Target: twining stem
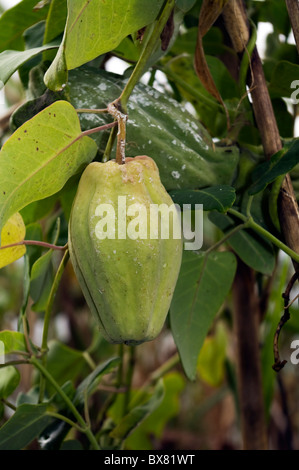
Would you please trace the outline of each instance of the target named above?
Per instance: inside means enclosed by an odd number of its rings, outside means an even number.
[[[271,233],[255,222],[251,216],[249,217],[241,213],[234,209],[229,209],[228,212],[233,215],[237,217],[246,223],[246,228],[251,228],[256,232],[263,236],[280,249],[290,256],[295,262],[299,263],[299,255],[282,242],[276,237]]]
[[[108,109],[106,108],[99,109],[85,108],[79,108],[75,110],[77,111],[75,112],[80,113],[97,114],[101,114],[108,113]]]
[[[90,442],[94,450],[100,450],[100,447],[96,440],[96,439],[90,428],[87,426],[85,421],[79,412],[70,399],[61,388],[53,377],[37,358],[34,355],[29,362],[38,369],[45,379],[49,381],[54,388],[64,401],[78,422],[81,427],[82,432],[86,435]]]
[[[63,246],[59,246],[49,243],[40,241],[32,240],[24,240],[22,241],[13,243],[8,245],[2,246],[1,245],[0,250],[24,245],[33,246],[40,246],[44,248],[48,248],[54,250],[58,250],[65,251],[67,248],[67,244]]]
[[[54,281],[52,285],[50,293],[45,312],[44,319],[43,331],[41,348],[42,358],[42,363],[45,367],[47,356],[46,358],[46,354],[48,347],[48,333],[51,315],[54,301],[60,281],[66,265],[69,259],[69,252],[70,251],[66,250],[61,261],[55,276]],[[45,389],[45,380],[43,375],[41,375],[40,384],[39,397],[40,401],[42,403]]]
[[[283,368],[287,361],[285,360],[281,361],[279,353],[278,343],[281,330],[284,325],[290,318],[289,308],[292,303],[290,300],[290,293],[294,285],[299,278],[299,274],[296,270],[288,284],[286,289],[282,296],[284,299],[284,312],[280,320],[278,325],[274,336],[273,347],[274,359],[274,363],[272,367],[277,373]]]
[[[84,429],[77,425],[77,423],[71,420],[65,416],[55,412],[51,411],[47,411],[46,413],[47,415],[65,422],[79,431],[84,433]]]

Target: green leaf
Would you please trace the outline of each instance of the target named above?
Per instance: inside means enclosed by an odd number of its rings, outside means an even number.
[[[219,387],[224,379],[226,374],[226,363],[227,335],[222,324],[216,324],[216,330],[213,335],[206,337],[198,357],[197,371],[201,379],[211,386],[214,387]]]
[[[49,11],[46,21],[44,40],[44,43],[49,43],[62,33],[64,30],[67,17],[67,0],[52,0],[50,4]]]
[[[128,437],[133,430],[152,412],[160,405],[163,399],[164,395],[164,387],[163,380],[160,380],[157,385],[153,394],[148,401],[132,409],[116,426],[110,433],[110,437],[118,440],[121,442]]]
[[[272,273],[275,265],[275,257],[272,245],[266,239],[251,230],[243,229],[233,235],[228,239],[228,243],[242,260],[249,266],[255,270],[264,274],[269,275]],[[209,219],[221,230],[226,233],[235,227],[235,223],[232,218],[223,214],[215,213],[209,214]]]
[[[4,343],[4,349],[5,355],[10,354],[15,351],[20,351],[25,352],[27,351],[25,338],[23,334],[24,333],[14,331],[6,330],[2,330],[4,331],[0,331],[0,341]]]
[[[24,49],[24,42],[23,35],[24,31],[34,24],[45,19],[47,17],[48,7],[37,10],[33,9],[37,3],[36,0],[24,0],[21,1],[11,9],[5,11],[0,18],[0,52],[10,49],[20,50]]]
[[[11,244],[23,242],[25,237],[26,231],[25,225],[21,216],[19,213],[16,213],[11,216],[2,229],[1,234],[1,247],[7,246]],[[0,250],[0,268],[12,263],[20,258],[25,254],[26,250],[25,245],[22,245],[13,247]]]
[[[88,396],[93,393],[102,377],[104,375],[109,373],[119,364],[120,360],[119,358],[111,358],[104,363],[97,366],[95,370],[91,373],[81,382],[77,388],[75,396],[73,401],[76,406],[84,403],[85,395],[86,392]]]
[[[19,406],[14,414],[4,425],[0,430],[0,450],[22,450],[36,438],[44,428],[48,425],[52,418],[46,415],[46,405],[40,405],[24,404]]]
[[[231,184],[239,158],[239,150],[235,147],[215,147],[211,138],[205,129],[194,116],[182,108],[180,104],[165,93],[161,93],[149,86],[138,84],[135,88],[128,103],[128,111],[126,156],[131,157],[145,154],[151,156],[158,165],[161,179],[167,190],[182,189],[196,189],[210,186]],[[121,76],[94,69],[90,67],[83,67],[78,70],[70,71],[68,86],[70,99],[75,108],[90,107],[90,101],[93,108],[104,108],[117,97],[121,94],[125,81]],[[107,123],[107,115],[81,114],[80,119],[82,129],[86,129]],[[106,142],[107,134],[103,132],[94,137],[102,151]]]
[[[262,164],[257,168],[253,174],[253,178],[256,178],[256,180],[253,184],[248,191],[251,196],[265,189],[266,186],[280,176],[286,174],[294,168],[299,162],[299,139],[294,139],[291,145],[288,149],[284,148],[272,156],[271,160]]]
[[[191,206],[198,204],[203,204],[203,211],[210,211],[215,210],[219,212],[225,212],[232,206],[235,201],[236,197],[235,188],[227,185],[217,186],[210,187],[200,190],[174,190],[169,193],[175,203],[181,206],[185,204],[191,204]]]
[[[50,250],[42,256],[33,264],[31,272],[30,294],[34,302],[32,306],[32,310],[38,312],[42,312],[45,310],[52,285],[54,277],[54,273],[53,269],[52,260],[53,250]]]
[[[108,2],[105,0],[94,0],[91,2],[88,0],[78,0],[75,2],[68,0],[68,16],[66,32],[66,61],[68,69],[70,70],[90,61],[100,55],[110,51],[116,47],[124,38],[151,23],[155,20],[163,4],[163,0],[119,0],[116,2]]]
[[[15,71],[19,69],[26,62],[40,54],[41,52],[52,49],[56,49],[59,47],[54,44],[50,44],[23,51],[7,50],[3,51],[0,55],[0,91],[4,86],[5,84]]]
[[[20,373],[18,369],[17,369],[13,366],[6,366],[8,367],[1,368],[0,371],[0,400],[4,398],[4,399],[10,396],[17,387],[19,385],[20,379]]]
[[[79,120],[75,110],[67,101],[57,101],[26,122],[19,128],[14,133],[4,144],[0,153],[0,164],[1,168],[0,177],[0,228],[10,216],[32,202],[52,195],[59,191],[70,177],[78,172],[95,157],[97,149],[95,142],[89,137],[80,138],[81,132]]]
[[[198,356],[205,339],[214,319],[226,297],[231,287],[234,277],[236,269],[236,259],[233,253],[227,252],[213,252],[207,255],[189,251],[184,252],[180,274],[178,279],[170,309],[170,321],[172,333],[179,352],[183,367],[188,378],[193,381],[196,377],[196,373]]]

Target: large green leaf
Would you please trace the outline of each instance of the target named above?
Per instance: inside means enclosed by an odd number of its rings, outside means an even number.
[[[155,20],[163,4],[163,0],[119,0],[115,1],[97,0],[77,0],[76,2],[68,0],[68,16],[66,34],[66,50],[65,48],[66,61],[68,69],[73,69],[113,49],[120,43],[122,39],[149,24]]]
[[[91,2],[88,0],[78,0],[75,2],[68,0],[68,10],[67,21],[62,42],[55,58],[45,75],[45,82],[48,88],[54,91],[62,90],[67,80],[68,71],[76,68],[114,49],[129,35],[134,33],[155,20],[163,4],[163,0],[153,0],[149,3],[148,0],[122,0],[106,2],[106,0],[95,0]]]
[[[249,194],[253,195],[265,189],[268,184],[272,182],[278,177],[287,173],[293,169],[299,162],[299,139],[294,139],[289,148],[284,148],[272,156],[271,160],[260,165],[253,174],[255,181],[249,189]]]
[[[244,229],[234,234],[228,239],[228,243],[245,263],[257,271],[267,275],[270,275],[273,271],[275,264],[275,254],[272,245],[263,237],[262,237],[251,230]],[[230,217],[216,212],[209,214],[209,219],[221,230],[226,233],[235,227],[235,221]]]
[[[128,104],[127,139],[126,156],[147,155],[153,158],[158,165],[162,182],[168,190],[185,188],[192,189],[210,186],[231,184],[239,157],[239,151],[234,147],[215,147],[210,136],[202,125],[180,104],[165,93],[161,93],[149,86],[138,84],[133,91]],[[90,67],[83,67],[69,73],[69,93],[70,99],[75,108],[102,108],[106,106],[120,95],[125,84],[123,77],[94,69]],[[107,115],[85,114],[80,114],[81,129],[86,129],[104,124],[108,121]],[[96,135],[96,140],[102,150],[107,139],[107,133],[102,132]]]
[[[0,18],[0,52],[10,49],[20,50],[24,50],[24,43],[23,34],[25,30],[34,24],[46,18],[48,11],[48,5],[41,9],[34,9],[37,3],[37,0],[23,0],[13,7],[14,8],[9,9],[3,13]]]
[[[215,186],[207,188],[200,190],[176,190],[170,191],[170,195],[175,203],[181,206],[185,204],[190,204],[192,208],[196,204],[203,204],[203,211],[210,211],[215,210],[219,212],[226,212],[233,204],[236,198],[235,188],[227,185],[222,186]]]
[[[32,202],[49,196],[59,191],[70,177],[81,170],[88,163],[93,159],[97,151],[97,147],[94,141],[88,137],[80,138],[81,132],[79,120],[75,110],[67,101],[57,101],[26,122],[19,128],[14,133],[4,144],[0,153],[0,229],[10,216]]]
[[[4,425],[0,430],[0,450],[22,450],[36,438],[44,428],[48,425],[52,418],[46,415],[46,405],[40,405],[24,404],[19,406],[13,415]]]
[[[201,347],[214,319],[226,297],[231,287],[234,278],[236,267],[236,259],[233,253],[227,252],[213,252],[207,255],[189,251],[185,251],[183,257],[181,269],[177,284],[175,290],[170,310],[170,318],[171,328],[181,359],[186,374],[189,379],[194,380],[196,375],[198,357]]]

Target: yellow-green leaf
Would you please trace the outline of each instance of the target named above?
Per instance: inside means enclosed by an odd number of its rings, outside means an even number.
[[[24,240],[26,231],[24,222],[20,214],[16,213],[10,217],[6,224],[4,226],[1,233],[1,247],[9,245],[20,242]],[[20,258],[25,254],[26,250],[25,245],[20,245],[12,247],[3,249],[0,250],[0,268],[10,264]]]
[[[200,351],[198,358],[197,371],[202,380],[211,386],[216,387],[221,384],[225,376],[225,362],[226,358],[227,336],[223,326],[224,325],[218,324],[214,334],[207,337],[206,338]]]
[[[64,100],[60,100],[47,107],[27,121],[12,134],[2,147],[0,153],[0,164],[1,168],[0,175],[0,226],[3,227],[9,217],[31,203],[46,198],[60,191],[70,177],[82,171],[85,166],[93,160],[97,151],[97,145],[89,136],[81,136],[80,122],[76,111],[71,104]]]

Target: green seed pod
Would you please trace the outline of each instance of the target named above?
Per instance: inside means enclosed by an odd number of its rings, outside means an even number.
[[[161,183],[157,166],[151,158],[145,155],[133,158],[127,158],[124,164],[120,165],[114,161],[103,163],[94,162],[88,165],[81,177],[73,205],[69,225],[69,243],[70,257],[77,277],[88,305],[95,318],[104,337],[111,343],[137,344],[154,339],[160,333],[167,315],[180,268],[182,255],[182,242],[180,217],[172,200]]]

